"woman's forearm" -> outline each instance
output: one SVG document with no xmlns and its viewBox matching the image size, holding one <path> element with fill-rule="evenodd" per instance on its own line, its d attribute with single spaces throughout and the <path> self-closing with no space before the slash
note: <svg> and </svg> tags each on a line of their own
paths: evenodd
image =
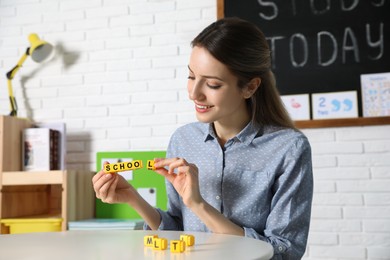
<svg viewBox="0 0 390 260">
<path fill-rule="evenodd" d="M 204 201 L 196 205 L 191 208 L 191 209 L 202 221 L 212 232 L 216 233 L 236 235 L 241 236 L 245 235 L 243 228 L 239 226 L 232 222 L 222 214 L 209 204 Z"/>
<path fill-rule="evenodd" d="M 141 195 L 137 194 L 138 198 L 132 203 L 128 203 L 129 205 L 135 209 L 135 210 L 147 224 L 152 230 L 157 230 L 160 225 L 161 221 L 161 217 L 158 211 L 147 202 Z"/>
</svg>

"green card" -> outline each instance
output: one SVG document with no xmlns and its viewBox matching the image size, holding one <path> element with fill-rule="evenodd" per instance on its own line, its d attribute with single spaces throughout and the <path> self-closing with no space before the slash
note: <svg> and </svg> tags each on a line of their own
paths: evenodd
<svg viewBox="0 0 390 260">
<path fill-rule="evenodd" d="M 163 151 L 141 151 L 137 152 L 97 152 L 96 170 L 100 171 L 104 162 L 107 161 L 111 163 L 125 162 L 135 160 L 142 160 L 144 168 L 131 171 L 121 172 L 117 173 L 125 177 L 128 181 L 141 195 L 141 196 L 153 206 L 165 210 L 167 209 L 167 199 L 165 183 L 165 178 L 152 171 L 147 169 L 147 161 L 156 158 L 165 158 L 167 152 Z M 111 218 L 134 219 L 139 219 L 140 217 L 136 211 L 127 204 L 111 204 L 103 203 L 100 199 L 96 199 L 96 218 Z"/>
</svg>

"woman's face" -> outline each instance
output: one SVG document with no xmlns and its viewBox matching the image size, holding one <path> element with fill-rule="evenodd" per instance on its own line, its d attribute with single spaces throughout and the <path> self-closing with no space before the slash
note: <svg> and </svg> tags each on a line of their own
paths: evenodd
<svg viewBox="0 0 390 260">
<path fill-rule="evenodd" d="M 189 69 L 189 74 L 187 86 L 190 100 L 194 100 L 197 119 L 202 122 L 206 123 L 217 122 L 224 124 L 230 125 L 235 122 L 241 122 L 249 117 L 244 96 L 243 91 L 238 88 L 238 78 L 232 74 L 225 65 L 216 59 L 204 48 L 195 46 L 192 50 L 188 67 Z"/>
</svg>

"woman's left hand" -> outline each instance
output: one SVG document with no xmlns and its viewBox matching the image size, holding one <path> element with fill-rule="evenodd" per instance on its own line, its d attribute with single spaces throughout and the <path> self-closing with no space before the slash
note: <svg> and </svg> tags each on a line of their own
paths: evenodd
<svg viewBox="0 0 390 260">
<path fill-rule="evenodd" d="M 203 199 L 200 193 L 198 175 L 198 169 L 195 164 L 188 163 L 185 159 L 181 158 L 168 158 L 164 159 L 155 159 L 155 172 L 165 177 L 174 187 L 181 197 L 185 205 L 190 208 L 194 206 L 203 202 Z M 164 167 L 168 167 L 168 170 L 164 168 Z"/>
</svg>

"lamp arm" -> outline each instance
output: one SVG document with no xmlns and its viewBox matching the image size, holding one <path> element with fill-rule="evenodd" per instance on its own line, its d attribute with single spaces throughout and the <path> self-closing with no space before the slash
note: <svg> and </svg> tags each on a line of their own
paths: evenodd
<svg viewBox="0 0 390 260">
<path fill-rule="evenodd" d="M 28 47 L 26 51 L 19 60 L 16 66 L 6 74 L 7 79 L 9 96 L 10 102 L 10 107 L 11 109 L 10 116 L 17 116 L 17 105 L 16 100 L 13 94 L 12 81 L 12 80 L 18 71 L 22 66 L 26 59 L 29 55 L 29 48 Z"/>
<path fill-rule="evenodd" d="M 8 86 L 9 97 L 10 103 L 10 110 L 11 108 L 10 116 L 17 116 L 17 111 L 18 109 L 16 100 L 13 94 L 12 87 L 12 80 L 10 79 L 7 80 Z"/>
<path fill-rule="evenodd" d="M 27 48 L 26 52 L 25 52 L 19 60 L 16 66 L 6 74 L 7 78 L 7 79 L 12 80 L 17 72 L 23 64 L 29 55 L 29 49 L 31 48 Z"/>
</svg>

